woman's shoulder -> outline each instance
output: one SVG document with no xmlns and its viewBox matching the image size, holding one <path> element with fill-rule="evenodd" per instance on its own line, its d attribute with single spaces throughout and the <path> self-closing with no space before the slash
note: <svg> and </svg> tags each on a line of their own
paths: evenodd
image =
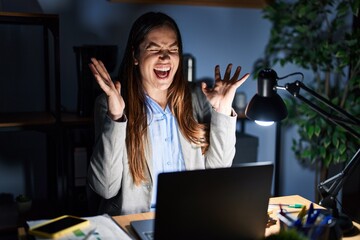
<svg viewBox="0 0 360 240">
<path fill-rule="evenodd" d="M 95 105 L 102 105 L 107 107 L 107 101 L 106 94 L 104 93 L 102 93 L 98 95 L 95 99 Z"/>
<path fill-rule="evenodd" d="M 192 104 L 195 118 L 196 118 L 199 123 L 209 123 L 211 118 L 211 106 L 201 89 L 201 81 L 197 81 L 197 82 L 190 83 L 190 87 L 192 99 Z"/>
</svg>

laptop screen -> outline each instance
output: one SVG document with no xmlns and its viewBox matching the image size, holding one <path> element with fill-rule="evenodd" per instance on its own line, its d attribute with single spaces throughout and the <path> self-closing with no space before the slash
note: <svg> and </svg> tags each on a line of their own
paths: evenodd
<svg viewBox="0 0 360 240">
<path fill-rule="evenodd" d="M 259 162 L 236 165 L 230 168 L 224 168 L 200 170 L 166 173 L 159 174 L 155 223 L 155 240 L 170 239 L 256 239 L 263 238 L 267 221 L 267 215 L 268 201 L 270 197 L 273 171 L 273 164 L 269 162 Z"/>
</svg>

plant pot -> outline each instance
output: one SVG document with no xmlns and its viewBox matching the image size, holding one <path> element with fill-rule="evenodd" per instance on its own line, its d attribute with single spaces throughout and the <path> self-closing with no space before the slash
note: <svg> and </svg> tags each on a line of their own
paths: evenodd
<svg viewBox="0 0 360 240">
<path fill-rule="evenodd" d="M 18 211 L 21 213 L 27 212 L 30 211 L 32 205 L 32 201 L 30 199 L 29 201 L 19 202 L 17 202 Z"/>
</svg>

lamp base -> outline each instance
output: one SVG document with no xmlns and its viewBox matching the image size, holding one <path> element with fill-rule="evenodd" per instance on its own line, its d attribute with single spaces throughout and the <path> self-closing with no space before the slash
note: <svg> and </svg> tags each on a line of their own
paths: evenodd
<svg viewBox="0 0 360 240">
<path fill-rule="evenodd" d="M 342 232 L 344 237 L 348 237 L 354 235 L 352 234 L 354 227 L 354 226 L 351 219 L 346 215 L 342 213 L 339 213 L 337 218 L 336 216 L 336 220 Z"/>
</svg>

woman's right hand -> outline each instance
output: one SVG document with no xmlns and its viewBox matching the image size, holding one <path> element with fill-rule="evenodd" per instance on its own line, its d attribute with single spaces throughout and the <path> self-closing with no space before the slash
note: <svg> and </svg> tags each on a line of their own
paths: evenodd
<svg viewBox="0 0 360 240">
<path fill-rule="evenodd" d="M 125 103 L 123 98 L 121 95 L 121 85 L 119 81 L 115 81 L 115 84 L 112 80 L 102 61 L 98 60 L 95 58 L 91 58 L 91 63 L 89 63 L 89 67 L 101 89 L 104 91 L 107 96 L 108 108 L 108 114 L 110 118 L 116 121 L 122 118 L 124 113 Z"/>
</svg>

